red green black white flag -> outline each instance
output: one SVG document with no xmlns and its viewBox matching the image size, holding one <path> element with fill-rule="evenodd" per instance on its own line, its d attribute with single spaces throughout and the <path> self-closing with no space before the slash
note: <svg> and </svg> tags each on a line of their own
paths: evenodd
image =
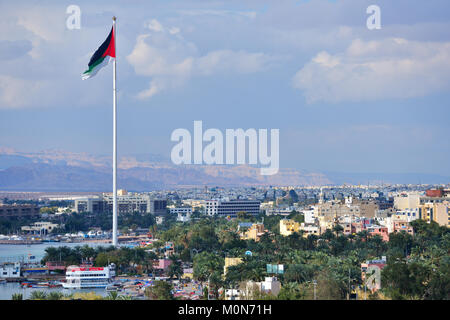
<svg viewBox="0 0 450 320">
<path fill-rule="evenodd" d="M 114 26 L 113 26 L 109 35 L 103 43 L 97 50 L 91 58 L 88 65 L 88 69 L 82 75 L 82 80 L 88 79 L 96 75 L 99 70 L 108 64 L 111 60 L 116 58 L 115 49 Z"/>
</svg>

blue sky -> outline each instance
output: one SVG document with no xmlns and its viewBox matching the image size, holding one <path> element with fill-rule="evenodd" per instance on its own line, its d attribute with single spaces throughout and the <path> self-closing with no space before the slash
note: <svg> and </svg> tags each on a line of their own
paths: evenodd
<svg viewBox="0 0 450 320">
<path fill-rule="evenodd" d="M 450 22 L 448 1 L 311 0 L 307 1 L 165 1 L 26 1 L 2 3 L 0 13 L 0 127 L 0 146 L 25 151 L 52 149 L 103 154 L 110 152 L 112 140 L 112 67 L 108 66 L 92 79 L 83 82 L 79 75 L 85 70 L 91 55 L 107 36 L 111 26 L 111 15 L 117 15 L 119 154 L 156 153 L 169 157 L 171 148 L 170 133 L 177 128 L 192 129 L 194 120 L 202 120 L 204 128 L 280 128 L 280 167 L 322 171 L 399 173 L 416 172 L 450 175 L 449 111 L 450 93 Z M 66 7 L 76 3 L 81 9 L 81 30 L 66 29 Z M 381 7 L 381 30 L 368 30 L 366 9 L 371 3 Z"/>
</svg>

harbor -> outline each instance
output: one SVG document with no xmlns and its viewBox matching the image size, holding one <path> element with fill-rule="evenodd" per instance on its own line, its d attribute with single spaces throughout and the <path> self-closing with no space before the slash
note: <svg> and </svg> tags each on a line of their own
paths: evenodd
<svg viewBox="0 0 450 320">
<path fill-rule="evenodd" d="M 49 247 L 74 247 L 87 245 L 91 247 L 106 246 L 110 244 L 97 241 L 85 241 L 76 243 L 54 242 L 50 243 L 10 245 L 11 244 L 0 244 L 0 264 L 5 265 L 16 266 L 20 276 L 8 277 L 2 276 L 0 282 L 0 300 L 11 300 L 13 294 L 22 294 L 23 299 L 27 299 L 32 295 L 33 291 L 41 291 L 48 294 L 52 292 L 58 292 L 67 295 L 78 293 L 92 293 L 106 298 L 110 292 L 116 292 L 122 296 L 126 296 L 136 299 L 146 299 L 144 294 L 145 290 L 148 286 L 152 286 L 155 280 L 155 278 L 130 276 L 121 275 L 116 277 L 108 275 L 108 282 L 102 282 L 100 287 L 84 287 L 79 285 L 69 286 L 66 285 L 67 281 L 66 272 L 57 272 L 54 264 L 41 265 L 40 262 L 45 255 L 45 249 Z M 95 268 L 91 266 L 81 265 L 68 270 L 81 270 L 85 273 L 98 271 L 104 268 Z M 180 284 L 176 289 L 176 293 L 180 296 L 183 285 Z M 192 295 L 194 289 L 187 289 L 186 297 Z M 123 244 L 122 246 L 131 246 L 131 244 Z M 199 289 L 197 293 L 199 295 L 201 291 Z"/>
</svg>

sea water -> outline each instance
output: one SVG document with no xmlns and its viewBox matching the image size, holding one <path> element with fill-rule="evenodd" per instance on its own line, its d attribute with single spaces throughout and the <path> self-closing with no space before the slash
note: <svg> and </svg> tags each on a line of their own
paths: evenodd
<svg viewBox="0 0 450 320">
<path fill-rule="evenodd" d="M 74 247 L 87 245 L 91 247 L 95 247 L 102 246 L 106 247 L 111 244 L 105 243 L 91 243 L 87 242 L 79 243 L 66 243 L 51 242 L 47 243 L 26 245 L 20 245 L 0 244 L 0 261 L 4 262 L 8 261 L 12 262 L 16 261 L 33 262 L 39 262 L 45 255 L 45 249 L 48 247 L 58 247 L 65 246 L 73 248 Z M 102 296 L 108 296 L 105 288 L 72 289 L 65 289 L 61 287 L 51 288 L 22 288 L 19 282 L 11 282 L 7 283 L 0 283 L 0 300 L 11 300 L 12 295 L 15 293 L 20 293 L 23 295 L 23 299 L 28 299 L 33 291 L 43 291 L 47 293 L 54 292 L 60 292 L 67 294 L 81 292 L 85 293 L 92 292 Z M 35 257 L 32 259 L 29 257 Z"/>
</svg>

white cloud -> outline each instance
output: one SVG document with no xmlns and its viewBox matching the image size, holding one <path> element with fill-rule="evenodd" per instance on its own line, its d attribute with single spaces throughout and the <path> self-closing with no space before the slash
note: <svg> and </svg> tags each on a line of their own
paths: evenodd
<svg viewBox="0 0 450 320">
<path fill-rule="evenodd" d="M 278 59 L 263 53 L 251 53 L 244 51 L 220 50 L 212 51 L 201 57 L 196 60 L 196 70 L 199 74 L 208 75 L 219 72 L 224 73 L 229 72 L 246 74 L 247 73 L 252 73 L 261 71 L 267 68 Z"/>
<path fill-rule="evenodd" d="M 40 81 L 31 81 L 13 77 L 4 75 L 0 75 L 0 108 L 19 108 L 24 106 L 28 104 L 38 97 L 40 91 L 44 87 L 44 83 Z"/>
<path fill-rule="evenodd" d="M 151 21 L 147 23 L 147 28 L 152 31 L 160 32 L 164 31 L 164 29 L 162 25 L 155 19 L 152 19 Z"/>
<path fill-rule="evenodd" d="M 175 27 L 171 27 L 169 30 L 169 33 L 172 34 L 178 34 L 180 32 L 180 28 Z"/>
<path fill-rule="evenodd" d="M 306 98 L 309 103 L 320 101 L 332 102 L 353 101 L 368 101 L 395 98 L 409 98 L 423 96 L 433 93 L 450 90 L 450 43 L 409 41 L 401 38 L 391 38 L 383 40 L 365 42 L 358 39 L 353 41 L 349 47 L 342 53 L 333 55 L 324 51 L 319 53 L 293 76 L 293 86 L 303 91 Z"/>
<path fill-rule="evenodd" d="M 176 39 L 172 39 L 163 35 L 155 34 L 145 34 L 137 36 L 136 44 L 131 54 L 127 56 L 127 60 L 134 68 L 136 74 L 150 76 L 165 76 L 169 75 L 176 76 L 185 76 L 191 73 L 193 57 L 189 56 L 197 50 L 190 44 L 186 44 Z"/>
<path fill-rule="evenodd" d="M 260 52 L 253 52 L 226 50 L 213 50 L 201 56 L 195 44 L 184 39 L 180 33 L 180 29 L 173 27 L 166 29 L 154 18 L 148 26 L 150 33 L 138 35 L 133 51 L 127 57 L 127 61 L 134 67 L 135 74 L 152 77 L 149 88 L 139 93 L 137 97 L 141 99 L 145 99 L 170 88 L 180 86 L 193 76 L 210 76 L 216 74 L 225 74 L 229 73 L 244 74 L 259 72 L 264 70 L 280 59 Z"/>
<path fill-rule="evenodd" d="M 64 39 L 65 23 L 66 15 L 61 13 L 58 8 L 48 6 L 42 7 L 32 6 L 34 7 L 21 8 L 17 10 L 17 25 L 21 26 L 45 41 L 61 41 Z"/>
</svg>

